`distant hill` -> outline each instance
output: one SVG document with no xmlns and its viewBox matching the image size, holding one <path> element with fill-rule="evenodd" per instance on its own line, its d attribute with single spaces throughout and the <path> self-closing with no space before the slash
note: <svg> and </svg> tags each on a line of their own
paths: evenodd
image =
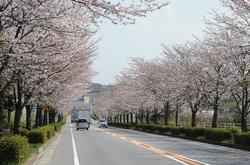
<svg viewBox="0 0 250 165">
<path fill-rule="evenodd" d="M 111 85 L 104 85 L 97 83 L 91 83 L 91 84 L 88 88 L 89 92 L 87 93 L 99 93 L 111 90 L 113 86 Z"/>
</svg>

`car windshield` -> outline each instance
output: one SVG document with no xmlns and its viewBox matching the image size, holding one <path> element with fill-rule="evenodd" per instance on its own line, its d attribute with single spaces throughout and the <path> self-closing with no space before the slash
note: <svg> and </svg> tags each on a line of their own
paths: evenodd
<svg viewBox="0 0 250 165">
<path fill-rule="evenodd" d="M 78 123 L 88 122 L 87 121 L 86 119 L 78 119 Z"/>
<path fill-rule="evenodd" d="M 106 122 L 106 120 L 105 119 L 101 119 L 100 122 Z"/>
</svg>

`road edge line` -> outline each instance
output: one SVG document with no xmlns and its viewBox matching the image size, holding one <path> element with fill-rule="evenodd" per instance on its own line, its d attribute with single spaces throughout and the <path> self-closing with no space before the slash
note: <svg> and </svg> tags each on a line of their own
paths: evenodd
<svg viewBox="0 0 250 165">
<path fill-rule="evenodd" d="M 71 127 L 71 131 L 72 143 L 73 149 L 74 159 L 73 157 L 74 161 L 74 165 L 80 165 L 77 152 L 75 142 L 73 135 L 73 132 Z"/>
</svg>

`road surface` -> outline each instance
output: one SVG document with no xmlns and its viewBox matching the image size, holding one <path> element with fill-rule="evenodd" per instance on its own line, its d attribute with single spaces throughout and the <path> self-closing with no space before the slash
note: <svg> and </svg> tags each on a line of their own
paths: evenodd
<svg viewBox="0 0 250 165">
<path fill-rule="evenodd" d="M 250 159 L 250 152 L 213 145 L 190 141 L 182 139 L 146 133 L 130 130 L 115 128 L 101 129 L 93 127 L 89 130 L 84 130 L 76 131 L 72 125 L 67 124 L 54 146 L 50 148 L 50 151 L 45 152 L 44 159 L 43 161 L 37 162 L 37 165 L 46 165 L 44 164 L 53 165 L 182 165 L 230 165 L 249 165 Z"/>
</svg>

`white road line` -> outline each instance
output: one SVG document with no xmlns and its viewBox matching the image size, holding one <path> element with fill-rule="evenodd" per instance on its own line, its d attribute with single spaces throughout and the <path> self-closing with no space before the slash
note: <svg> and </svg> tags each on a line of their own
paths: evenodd
<svg viewBox="0 0 250 165">
<path fill-rule="evenodd" d="M 75 142 L 73 135 L 72 128 L 71 129 L 72 143 L 73 148 L 74 160 L 74 165 L 80 165 L 77 152 Z"/>
<path fill-rule="evenodd" d="M 180 155 L 178 155 L 178 156 L 189 160 L 194 161 L 198 163 L 201 163 L 203 165 L 210 165 L 210 164 L 199 161 L 195 159 L 193 159 Z"/>
<path fill-rule="evenodd" d="M 165 155 L 165 157 L 166 157 L 180 163 L 181 164 L 186 165 L 190 165 L 182 161 L 168 155 Z"/>
</svg>

